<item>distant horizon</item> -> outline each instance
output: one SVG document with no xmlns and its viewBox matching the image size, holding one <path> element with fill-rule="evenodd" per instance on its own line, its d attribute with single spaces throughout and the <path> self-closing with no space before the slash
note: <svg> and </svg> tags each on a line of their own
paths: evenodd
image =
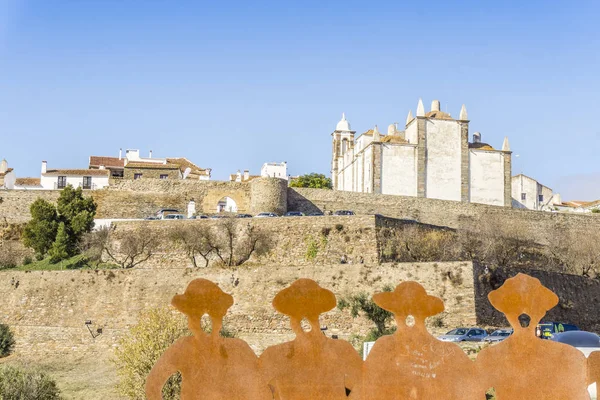
<svg viewBox="0 0 600 400">
<path fill-rule="evenodd" d="M 378 125 L 383 134 L 393 122 L 402 126 L 410 109 L 414 115 L 420 97 L 428 110 L 433 99 L 441 100 L 442 109 L 455 117 L 465 103 L 471 121 L 468 133 L 481 132 L 483 141 L 499 149 L 506 135 L 513 152 L 512 175 L 523 173 L 558 192 L 564 200 L 595 200 L 600 198 L 600 126 L 592 120 L 600 91 L 600 33 L 597 27 L 600 2 L 584 0 L 574 6 L 556 1 L 505 2 L 490 4 L 469 0 L 456 4 L 434 0 L 426 6 L 386 1 L 368 5 L 353 1 L 248 2 L 208 3 L 183 0 L 174 4 L 158 2 L 4 0 L 0 5 L 0 137 L 3 145 L 0 154 L 20 177 L 39 177 L 42 159 L 48 161 L 49 168 L 87 168 L 88 156 L 118 156 L 119 148 L 139 149 L 143 155 L 152 149 L 155 157 L 185 157 L 203 168 L 211 168 L 214 180 L 228 180 L 228 175 L 246 169 L 257 175 L 263 163 L 287 161 L 291 176 L 315 172 L 330 176 L 331 135 L 343 112 L 358 135 Z"/>
</svg>

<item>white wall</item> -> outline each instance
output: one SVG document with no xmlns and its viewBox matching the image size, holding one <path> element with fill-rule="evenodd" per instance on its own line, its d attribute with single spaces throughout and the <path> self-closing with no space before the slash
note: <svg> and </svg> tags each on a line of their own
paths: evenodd
<svg viewBox="0 0 600 400">
<path fill-rule="evenodd" d="M 412 144 L 417 144 L 418 142 L 418 128 L 417 119 L 415 118 L 406 128 L 405 133 L 405 137 L 408 142 Z"/>
<path fill-rule="evenodd" d="M 469 156 L 470 178 L 470 202 L 502 206 L 504 205 L 504 162 L 502 153 L 494 151 L 474 150 L 469 150 Z"/>
<path fill-rule="evenodd" d="M 41 185 L 44 190 L 50 190 L 57 189 L 58 175 L 41 175 Z M 94 189 L 101 189 L 109 185 L 109 176 L 97 176 L 91 175 L 91 184 Z M 67 185 L 71 185 L 75 188 L 77 188 L 83 184 L 83 175 L 66 175 L 66 181 Z"/>
<path fill-rule="evenodd" d="M 14 189 L 14 188 L 16 177 L 14 170 L 13 171 L 7 172 L 4 177 L 4 185 L 3 183 L 4 188 L 9 189 Z"/>
<path fill-rule="evenodd" d="M 261 169 L 261 177 L 272 177 L 284 179 L 288 180 L 287 169 L 287 163 L 264 163 Z"/>
<path fill-rule="evenodd" d="M 533 179 L 523 175 L 519 175 L 512 178 L 512 196 L 514 200 L 515 200 L 524 207 L 528 209 L 534 210 L 538 210 L 538 201 L 537 197 L 538 193 L 538 183 Z M 522 193 L 525 193 L 526 199 L 522 201 Z"/>
<path fill-rule="evenodd" d="M 382 193 L 387 194 L 413 196 L 417 195 L 416 149 L 416 146 L 413 145 L 383 144 Z"/>
<path fill-rule="evenodd" d="M 426 197 L 447 200 L 461 201 L 461 131 L 460 126 L 456 121 L 436 120 L 426 120 L 426 145 L 427 149 L 426 162 Z"/>
</svg>

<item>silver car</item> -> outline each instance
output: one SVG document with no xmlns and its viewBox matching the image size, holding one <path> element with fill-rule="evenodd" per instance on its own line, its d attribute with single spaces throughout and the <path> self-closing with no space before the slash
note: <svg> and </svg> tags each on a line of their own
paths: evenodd
<svg viewBox="0 0 600 400">
<path fill-rule="evenodd" d="M 484 329 L 475 327 L 477 328 L 459 328 L 452 330 L 448 332 L 444 335 L 438 337 L 439 340 L 447 342 L 452 342 L 475 341 L 481 341 L 485 339 L 488 335 Z"/>
<path fill-rule="evenodd" d="M 496 343 L 500 342 L 504 340 L 513 334 L 513 330 L 511 329 L 500 329 L 495 331 L 483 340 L 487 343 Z"/>
</svg>

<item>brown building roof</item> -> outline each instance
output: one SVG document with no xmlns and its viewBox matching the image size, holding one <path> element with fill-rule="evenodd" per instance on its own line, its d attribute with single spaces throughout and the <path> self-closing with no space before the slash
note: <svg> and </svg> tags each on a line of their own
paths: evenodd
<svg viewBox="0 0 600 400">
<path fill-rule="evenodd" d="M 15 181 L 15 185 L 24 186 L 41 186 L 40 179 L 41 178 L 24 177 L 26 178 L 17 178 Z"/>
<path fill-rule="evenodd" d="M 192 176 L 209 175 L 211 170 L 202 168 L 198 166 L 183 156 L 178 158 L 167 158 L 167 162 L 170 163 L 175 164 L 179 166 L 181 172 L 184 173 L 187 168 L 192 169 L 188 177 Z"/>
<path fill-rule="evenodd" d="M 453 118 L 449 114 L 442 111 L 431 111 L 427 113 L 426 112 L 425 117 L 430 118 L 440 119 L 449 120 L 453 120 Z"/>
<path fill-rule="evenodd" d="M 125 168 L 146 169 L 156 169 L 173 170 L 177 170 L 180 168 L 179 165 L 170 163 L 164 164 L 160 163 L 138 162 L 130 162 L 125 165 Z"/>
<path fill-rule="evenodd" d="M 13 171 L 13 168 L 8 168 L 6 172 L 4 173 L 0 173 L 0 177 L 4 177 L 7 174 Z"/>
<path fill-rule="evenodd" d="M 125 159 L 123 158 L 119 159 L 118 157 L 91 156 L 90 156 L 89 167 L 98 167 L 103 166 L 107 168 L 123 168 L 125 163 Z"/>
<path fill-rule="evenodd" d="M 48 175 L 52 176 L 65 175 L 88 176 L 108 176 L 111 172 L 107 169 L 49 169 L 43 175 Z"/>
<path fill-rule="evenodd" d="M 385 143 L 397 143 L 401 144 L 408 143 L 408 141 L 400 136 L 396 135 L 384 135 L 381 141 Z"/>
</svg>

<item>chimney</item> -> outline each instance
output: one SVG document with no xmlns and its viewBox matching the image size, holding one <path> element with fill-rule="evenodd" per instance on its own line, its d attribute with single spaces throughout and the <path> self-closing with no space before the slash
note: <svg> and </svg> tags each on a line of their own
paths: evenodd
<svg viewBox="0 0 600 400">
<path fill-rule="evenodd" d="M 150 150 L 149 153 L 149 158 L 152 158 L 152 150 Z"/>
<path fill-rule="evenodd" d="M 43 174 L 45 174 L 47 170 L 47 161 L 42 161 L 41 172 Z"/>
<path fill-rule="evenodd" d="M 431 106 L 431 111 L 440 111 L 440 101 L 438 100 L 433 100 Z"/>
<path fill-rule="evenodd" d="M 6 173 L 8 169 L 8 165 L 6 159 L 3 159 L 0 163 L 0 173 Z"/>
<path fill-rule="evenodd" d="M 122 158 L 122 148 L 120 148 L 119 151 L 119 160 L 123 159 Z"/>
<path fill-rule="evenodd" d="M 249 170 L 244 170 L 244 179 L 246 182 L 249 178 Z"/>
<path fill-rule="evenodd" d="M 241 182 L 242 180 L 242 175 L 240 171 L 241 170 L 238 170 L 236 176 L 236 182 Z"/>
<path fill-rule="evenodd" d="M 473 135 L 473 143 L 481 143 L 481 133 L 479 132 L 475 132 Z"/>
</svg>

